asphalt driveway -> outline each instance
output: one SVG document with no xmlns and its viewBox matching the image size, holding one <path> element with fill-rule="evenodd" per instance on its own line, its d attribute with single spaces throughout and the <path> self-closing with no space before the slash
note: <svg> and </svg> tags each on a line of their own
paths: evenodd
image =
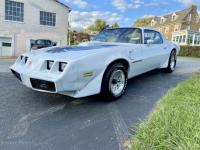
<svg viewBox="0 0 200 150">
<path fill-rule="evenodd" d="M 195 72 L 200 71 L 200 59 L 184 58 L 179 58 L 177 69 L 173 74 L 166 74 L 159 71 L 153 71 L 130 80 L 128 84 L 126 95 L 117 102 L 108 103 L 104 102 L 98 97 L 94 96 L 77 100 L 75 99 L 64 96 L 37 92 L 25 87 L 9 72 L 8 67 L 12 62 L 6 61 L 0 61 L 0 150 L 35 150 L 37 149 L 46 150 L 117 150 L 124 149 L 125 143 L 134 132 L 131 128 L 145 118 L 151 111 L 154 108 L 155 104 L 167 91 L 175 86 L 182 81 L 188 78 Z"/>
</svg>

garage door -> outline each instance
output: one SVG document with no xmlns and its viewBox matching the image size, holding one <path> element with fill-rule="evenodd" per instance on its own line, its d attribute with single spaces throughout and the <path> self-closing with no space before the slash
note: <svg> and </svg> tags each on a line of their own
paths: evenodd
<svg viewBox="0 0 200 150">
<path fill-rule="evenodd" d="M 0 56 L 12 56 L 12 38 L 2 37 L 0 37 Z"/>
</svg>

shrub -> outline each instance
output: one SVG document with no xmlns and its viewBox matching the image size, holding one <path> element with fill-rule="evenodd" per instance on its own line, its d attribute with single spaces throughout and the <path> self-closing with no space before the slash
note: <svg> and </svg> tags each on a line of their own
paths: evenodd
<svg viewBox="0 0 200 150">
<path fill-rule="evenodd" d="M 194 57 L 200 57 L 200 46 L 181 46 L 181 50 L 180 51 L 179 56 L 183 56 Z"/>
</svg>

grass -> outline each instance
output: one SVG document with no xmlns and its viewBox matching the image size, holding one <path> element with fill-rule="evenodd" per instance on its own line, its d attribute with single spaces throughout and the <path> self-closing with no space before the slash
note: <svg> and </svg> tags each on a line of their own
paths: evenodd
<svg viewBox="0 0 200 150">
<path fill-rule="evenodd" d="M 175 88 L 171 90 L 160 100 L 155 109 L 145 121 L 137 126 L 136 130 L 136 134 L 133 139 L 132 146 L 132 150 L 200 150 L 200 75 L 196 75 L 189 80 L 180 84 Z"/>
</svg>

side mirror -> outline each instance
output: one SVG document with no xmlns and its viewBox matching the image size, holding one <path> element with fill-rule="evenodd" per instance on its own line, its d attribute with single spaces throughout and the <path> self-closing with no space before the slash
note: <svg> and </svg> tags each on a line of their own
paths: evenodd
<svg viewBox="0 0 200 150">
<path fill-rule="evenodd" d="M 148 41 L 147 39 L 147 44 L 150 44 L 148 45 L 153 44 L 154 44 L 154 40 L 150 39 Z"/>
</svg>

